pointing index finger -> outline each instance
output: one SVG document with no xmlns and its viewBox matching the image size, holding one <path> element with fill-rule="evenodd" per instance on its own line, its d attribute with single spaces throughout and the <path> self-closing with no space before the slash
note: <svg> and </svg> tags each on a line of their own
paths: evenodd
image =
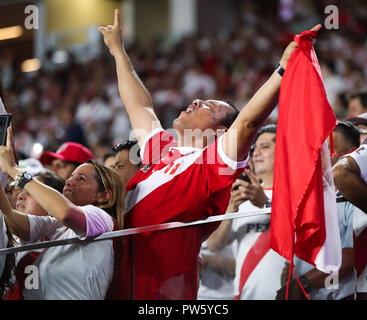
<svg viewBox="0 0 367 320">
<path fill-rule="evenodd" d="M 120 24 L 119 14 L 119 10 L 117 9 L 115 9 L 114 14 L 114 26 L 119 26 Z"/>
<path fill-rule="evenodd" d="M 10 125 L 7 129 L 7 138 L 6 145 L 7 147 L 11 147 L 12 143 L 11 144 L 12 138 L 12 133 Z"/>
<path fill-rule="evenodd" d="M 312 31 L 318 32 L 322 27 L 322 25 L 320 24 L 318 24 L 314 26 L 311 30 Z"/>
</svg>

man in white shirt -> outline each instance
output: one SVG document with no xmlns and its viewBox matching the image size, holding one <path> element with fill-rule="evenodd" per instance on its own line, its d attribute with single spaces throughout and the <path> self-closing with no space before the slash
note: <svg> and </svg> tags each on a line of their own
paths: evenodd
<svg viewBox="0 0 367 320">
<path fill-rule="evenodd" d="M 357 150 L 341 158 L 333 168 L 333 172 L 335 185 L 342 194 L 344 198 L 356 206 L 353 219 L 354 241 L 354 266 L 357 276 L 356 289 L 357 299 L 367 299 L 367 283 L 366 279 L 367 271 L 367 257 L 366 253 L 367 233 L 367 196 L 367 146 L 365 141 Z"/>
<path fill-rule="evenodd" d="M 270 215 L 259 215 L 248 217 L 223 221 L 218 229 L 208 239 L 208 248 L 214 251 L 221 249 L 227 242 L 230 237 L 235 237 L 234 254 L 235 263 L 234 294 L 236 299 L 249 300 L 267 300 L 274 299 L 277 291 L 280 287 L 280 277 L 285 259 L 271 249 L 269 233 L 270 223 Z M 268 125 L 261 128 L 258 133 L 253 146 L 251 159 L 254 173 L 246 169 L 247 181 L 239 179 L 234 183 L 229 210 L 231 212 L 241 212 L 252 211 L 260 208 L 269 207 L 271 203 L 273 180 L 275 147 L 276 125 Z"/>
</svg>

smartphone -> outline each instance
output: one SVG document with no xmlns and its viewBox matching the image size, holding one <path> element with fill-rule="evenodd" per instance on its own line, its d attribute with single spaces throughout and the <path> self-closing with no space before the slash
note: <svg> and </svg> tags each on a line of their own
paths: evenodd
<svg viewBox="0 0 367 320">
<path fill-rule="evenodd" d="M 242 174 L 236 179 L 240 179 L 245 181 L 251 184 L 251 180 L 250 179 L 246 174 L 245 172 L 240 173 Z"/>
<path fill-rule="evenodd" d="M 240 176 L 237 179 L 243 180 L 251 184 L 251 180 L 250 179 L 246 174 L 245 172 L 242 172 Z M 234 187 L 233 190 L 237 190 L 239 186 L 238 185 Z"/>
<path fill-rule="evenodd" d="M 0 145 L 6 145 L 7 135 L 7 129 L 10 125 L 11 123 L 12 115 L 10 114 L 2 114 L 4 115 L 0 115 Z"/>
</svg>

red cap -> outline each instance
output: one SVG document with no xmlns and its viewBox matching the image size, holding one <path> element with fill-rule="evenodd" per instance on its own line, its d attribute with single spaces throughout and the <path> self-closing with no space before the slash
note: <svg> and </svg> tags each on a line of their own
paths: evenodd
<svg viewBox="0 0 367 320">
<path fill-rule="evenodd" d="M 57 153 L 51 152 L 43 152 L 39 159 L 40 162 L 44 165 L 50 164 L 53 159 L 59 159 L 65 161 L 73 162 L 77 162 L 81 164 L 90 159 L 93 159 L 93 155 L 89 149 L 78 143 L 72 142 L 64 142 L 60 147 L 56 152 Z"/>
</svg>

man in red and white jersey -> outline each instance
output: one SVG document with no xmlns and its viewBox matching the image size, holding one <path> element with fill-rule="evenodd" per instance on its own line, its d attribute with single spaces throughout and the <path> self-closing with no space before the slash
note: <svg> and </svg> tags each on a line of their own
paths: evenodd
<svg viewBox="0 0 367 320">
<path fill-rule="evenodd" d="M 252 142 L 258 129 L 274 108 L 273 102 L 279 90 L 283 72 L 291 54 L 297 45 L 293 41 L 286 49 L 280 61 L 279 67 L 239 114 L 229 103 L 216 100 L 194 100 L 172 124 L 178 136 L 176 141 L 172 133 L 164 131 L 154 111 L 151 96 L 136 74 L 124 48 L 119 18 L 119 11 L 115 10 L 114 25 L 99 28 L 104 40 L 115 60 L 120 93 L 139 143 L 143 162 L 143 167 L 130 181 L 127 187 L 127 204 L 125 222 L 125 228 L 138 227 L 176 221 L 192 221 L 224 213 L 229 202 L 231 185 L 245 167 Z M 133 252 L 125 255 L 126 262 L 122 268 L 127 277 L 120 287 L 131 289 L 128 295 L 119 296 L 137 299 L 196 299 L 198 286 L 197 271 L 197 257 L 202 243 L 218 225 L 212 224 L 135 235 L 129 246 Z"/>
</svg>

